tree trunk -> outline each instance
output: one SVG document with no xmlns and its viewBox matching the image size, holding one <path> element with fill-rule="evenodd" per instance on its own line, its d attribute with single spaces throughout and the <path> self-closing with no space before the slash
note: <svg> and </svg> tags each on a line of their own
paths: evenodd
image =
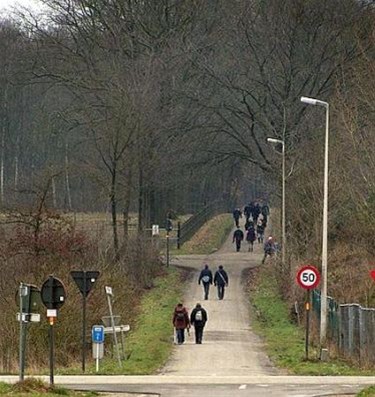
<svg viewBox="0 0 375 397">
<path fill-rule="evenodd" d="M 113 240 L 115 257 L 116 261 L 119 257 L 119 244 L 118 240 L 117 219 L 117 206 L 116 189 L 117 165 L 114 161 L 112 170 L 111 189 L 110 199 L 111 207 L 112 226 L 113 234 Z"/>
<path fill-rule="evenodd" d="M 140 165 L 139 174 L 139 182 L 138 201 L 138 232 L 142 232 L 143 228 L 143 215 L 144 199 L 143 180 L 143 171 Z"/>
<path fill-rule="evenodd" d="M 126 184 L 124 201 L 123 216 L 123 222 L 124 242 L 126 243 L 128 239 L 129 233 L 129 215 L 131 200 L 131 190 L 132 172 L 129 168 L 126 172 Z"/>
<path fill-rule="evenodd" d="M 1 205 L 4 205 L 5 201 L 4 183 L 5 175 L 5 139 L 8 126 L 8 83 L 6 83 L 4 91 L 3 108 L 3 118 L 1 136 L 1 145 L 0 176 L 0 199 Z"/>
<path fill-rule="evenodd" d="M 72 211 L 72 205 L 71 194 L 69 178 L 69 168 L 68 149 L 68 143 L 66 143 L 65 146 L 65 183 L 66 191 L 68 206 L 69 211 Z"/>
</svg>

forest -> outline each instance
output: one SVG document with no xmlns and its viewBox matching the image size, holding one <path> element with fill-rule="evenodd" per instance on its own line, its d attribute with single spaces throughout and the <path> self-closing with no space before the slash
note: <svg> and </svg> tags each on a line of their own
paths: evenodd
<svg viewBox="0 0 375 397">
<path fill-rule="evenodd" d="M 375 249 L 375 10 L 371 2 L 363 0 L 82 0 L 41 0 L 42 8 L 37 12 L 22 7 L 0 18 L 0 200 L 4 238 L 1 244 L 2 267 L 32 253 L 34 266 L 43 254 L 64 261 L 68 252 L 76 258 L 81 254 L 60 214 L 86 212 L 109 212 L 113 228 L 113 251 L 119 253 L 127 240 L 130 213 L 137 212 L 139 234 L 154 223 L 163 225 L 167 214 L 192 214 L 208 203 L 224 202 L 230 209 L 260 197 L 269 198 L 272 208 L 279 208 L 281 197 L 281 148 L 267 143 L 268 137 L 285 142 L 286 169 L 287 259 L 284 282 L 291 280 L 295 267 L 303 261 L 320 262 L 325 114 L 322 108 L 304 105 L 300 100 L 303 95 L 329 102 L 330 109 L 329 238 L 330 282 L 337 299 L 372 305 L 375 296 L 363 292 L 363 284 L 370 290 L 368 272 Z M 16 243 L 8 225 L 21 225 Z M 39 234 L 47 218 L 51 220 L 44 235 Z M 82 249 L 90 250 L 88 241 L 81 237 Z M 49 238 L 54 241 L 48 253 L 44 244 Z M 122 241 L 117 230 L 120 223 L 124 231 Z M 61 236 L 53 240 L 52 230 Z M 340 289 L 332 286 L 340 279 Z"/>
</svg>

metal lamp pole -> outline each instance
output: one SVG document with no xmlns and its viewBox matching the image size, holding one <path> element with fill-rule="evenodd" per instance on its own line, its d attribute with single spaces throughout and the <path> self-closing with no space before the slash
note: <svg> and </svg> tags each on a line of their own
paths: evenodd
<svg viewBox="0 0 375 397">
<path fill-rule="evenodd" d="M 285 142 L 282 140 L 271 138 L 267 138 L 267 142 L 272 143 L 278 143 L 282 145 L 282 261 L 283 265 L 285 265 L 286 249 L 286 234 L 285 203 L 285 150 Z"/>
<path fill-rule="evenodd" d="M 322 349 L 326 347 L 327 321 L 327 264 L 328 252 L 327 248 L 328 244 L 328 175 L 329 131 L 329 103 L 317 99 L 306 97 L 301 97 L 301 102 L 311 105 L 323 106 L 326 110 L 326 121 L 325 144 L 324 171 L 324 188 L 323 211 L 323 225 L 322 248 L 322 277 L 321 300 L 320 323 L 320 337 L 321 357 L 322 359 Z"/>
</svg>

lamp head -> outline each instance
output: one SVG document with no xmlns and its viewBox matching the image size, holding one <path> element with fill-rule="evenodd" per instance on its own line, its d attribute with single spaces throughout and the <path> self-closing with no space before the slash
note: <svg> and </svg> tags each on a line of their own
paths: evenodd
<svg viewBox="0 0 375 397">
<path fill-rule="evenodd" d="M 312 105 L 317 105 L 318 101 L 318 100 L 313 98 L 307 97 L 301 97 L 301 102 Z"/>
</svg>

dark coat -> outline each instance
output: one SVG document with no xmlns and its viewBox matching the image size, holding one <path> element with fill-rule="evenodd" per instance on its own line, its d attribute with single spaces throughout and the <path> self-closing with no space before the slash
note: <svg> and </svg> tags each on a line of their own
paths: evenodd
<svg viewBox="0 0 375 397">
<path fill-rule="evenodd" d="M 233 242 L 236 241 L 242 241 L 244 239 L 244 235 L 242 231 L 243 230 L 238 229 L 236 230 L 235 231 L 233 235 Z"/>
<path fill-rule="evenodd" d="M 214 277 L 214 283 L 215 285 L 219 285 L 224 286 L 222 285 L 228 284 L 228 276 L 225 270 L 217 270 Z"/>
<path fill-rule="evenodd" d="M 208 283 L 204 281 L 201 279 L 206 276 L 210 277 L 209 278 L 208 284 L 212 284 L 213 280 L 213 276 L 211 270 L 209 269 L 203 269 L 200 274 L 198 282 L 198 284 L 200 284 L 202 280 L 203 283 Z"/>
<path fill-rule="evenodd" d="M 175 309 L 173 316 L 173 321 L 172 319 L 173 324 L 176 329 L 184 329 L 189 327 L 190 325 L 189 316 L 186 308 L 184 307 L 179 308 L 178 305 Z"/>
<path fill-rule="evenodd" d="M 247 229 L 246 240 L 250 242 L 254 242 L 256 239 L 256 235 L 255 230 L 252 226 L 252 228 Z"/>
<path fill-rule="evenodd" d="M 201 307 L 202 308 L 196 308 L 198 307 L 194 308 L 192 312 L 191 311 L 190 322 L 191 324 L 197 327 L 204 327 L 208 319 L 206 310 Z M 196 314 L 198 311 L 202 311 L 202 321 L 196 320 Z"/>
<path fill-rule="evenodd" d="M 233 215 L 234 219 L 240 219 L 238 218 L 242 217 L 242 212 L 238 209 L 237 209 L 233 211 Z"/>
</svg>

